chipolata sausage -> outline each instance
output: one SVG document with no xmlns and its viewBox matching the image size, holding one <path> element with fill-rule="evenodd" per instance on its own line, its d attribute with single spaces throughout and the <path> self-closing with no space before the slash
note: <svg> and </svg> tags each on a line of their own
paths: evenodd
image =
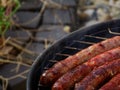
<svg viewBox="0 0 120 90">
<path fill-rule="evenodd" d="M 69 56 L 69 57 L 63 60 L 62 60 L 54 65 L 48 70 L 47 70 L 41 75 L 40 80 L 40 84 L 45 85 L 50 85 L 54 83 L 58 78 L 73 68 L 80 64 L 81 64 L 86 61 L 99 54 L 109 50 L 120 46 L 120 36 L 115 36 L 115 37 L 105 40 L 99 43 L 93 45 L 87 48 L 80 51 L 74 55 L 73 56 Z"/>
<path fill-rule="evenodd" d="M 92 71 L 94 67 L 95 68 L 96 66 L 96 68 L 106 63 L 107 62 L 109 62 L 113 60 L 118 59 L 120 58 L 120 47 L 118 48 L 116 48 L 105 52 L 101 54 L 96 56 L 89 60 L 85 63 L 76 67 L 65 74 L 58 79 L 55 83 L 52 88 L 52 90 L 69 90 L 73 87 L 76 82 L 82 80 L 83 78 L 84 77 Z"/>
<path fill-rule="evenodd" d="M 73 90 L 96 90 L 101 83 L 105 81 L 103 80 L 105 80 L 109 77 L 112 77 L 117 74 L 120 73 L 120 58 L 119 60 L 115 60 L 106 64 L 103 65 L 94 70 L 81 81 L 75 84 L 75 89 Z"/>
<path fill-rule="evenodd" d="M 99 90 L 120 90 L 120 74 L 117 74 L 117 75 L 113 77 L 110 81 L 100 88 Z"/>
</svg>

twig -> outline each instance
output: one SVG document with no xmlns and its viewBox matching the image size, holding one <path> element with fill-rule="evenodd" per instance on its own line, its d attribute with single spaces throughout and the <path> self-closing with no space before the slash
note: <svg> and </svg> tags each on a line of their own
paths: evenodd
<svg viewBox="0 0 120 90">
<path fill-rule="evenodd" d="M 27 25 L 28 25 L 34 22 L 40 17 L 41 17 L 41 16 L 43 13 L 46 7 L 46 3 L 45 5 L 44 3 L 38 15 L 33 18 L 32 19 L 18 25 L 22 26 Z M 16 25 L 18 24 L 13 24 Z"/>
<path fill-rule="evenodd" d="M 3 77 L 3 76 L 0 75 L 0 79 L 2 80 L 2 88 L 3 90 L 7 90 L 8 83 L 8 79 Z"/>
<path fill-rule="evenodd" d="M 8 41 L 9 41 L 11 37 L 7 37 L 9 38 L 5 39 L 4 43 L 3 41 L 3 46 L 5 46 Z"/>
<path fill-rule="evenodd" d="M 44 46 L 46 50 L 48 47 L 48 43 L 47 39 L 44 40 L 45 46 Z"/>
<path fill-rule="evenodd" d="M 36 42 L 40 42 L 44 43 L 45 41 L 46 39 L 48 43 L 53 43 L 54 41 L 54 40 L 46 38 L 45 39 L 39 38 L 32 38 L 32 40 Z"/>
<path fill-rule="evenodd" d="M 29 29 L 25 29 L 21 27 L 21 25 L 16 23 L 13 19 L 10 19 L 10 20 L 12 24 L 13 25 L 14 25 L 20 29 L 26 32 L 27 32 L 27 33 L 31 39 L 32 36 L 30 32 L 29 33 L 30 30 Z"/>
<path fill-rule="evenodd" d="M 14 57 L 10 55 L 5 56 L 1 55 L 3 56 L 0 55 L 0 58 L 4 58 L 3 59 L 12 61 L 16 62 L 16 57 Z M 32 66 L 33 60 L 28 59 L 24 58 L 21 59 L 23 59 L 22 62 L 30 66 L 31 64 Z"/>
<path fill-rule="evenodd" d="M 11 40 L 21 45 L 25 42 L 21 41 L 20 41 L 20 39 L 19 39 L 11 38 Z M 22 40 L 27 40 L 23 38 L 24 39 L 21 39 Z M 20 38 L 22 38 L 21 36 Z"/>
<path fill-rule="evenodd" d="M 24 47 L 27 48 L 32 44 L 33 40 L 31 37 L 31 41 L 30 39 L 29 43 L 26 43 L 28 44 Z M 17 57 L 21 56 L 22 55 L 24 51 L 21 51 L 21 52 Z M 34 55 L 38 55 L 38 53 L 34 52 Z"/>
<path fill-rule="evenodd" d="M 4 37 L 1 37 L 1 41 L 2 39 L 1 43 L 3 40 L 3 42 L 0 46 L 0 48 L 4 47 L 9 40 L 10 38 L 9 36 L 6 40 Z"/>
<path fill-rule="evenodd" d="M 24 48 L 17 44 L 12 42 L 13 41 L 9 40 L 8 43 L 9 44 L 17 48 L 18 49 L 19 49 L 27 53 L 32 55 L 36 53 L 33 53 L 33 52 L 29 50 Z"/>
<path fill-rule="evenodd" d="M 22 52 L 17 55 L 17 60 L 22 61 L 23 61 L 23 59 L 22 55 L 24 51 L 20 51 Z M 27 44 L 26 49 L 32 42 L 31 41 Z M 17 68 L 17 72 L 19 70 L 20 64 L 18 64 Z"/>
<path fill-rule="evenodd" d="M 27 77 L 22 75 L 18 76 L 22 78 L 24 79 L 27 79 Z"/>
<path fill-rule="evenodd" d="M 90 9 L 94 9 L 98 7 L 95 5 L 91 5 L 89 6 L 82 6 L 84 7 L 76 6 L 80 9 L 83 10 Z"/>
<path fill-rule="evenodd" d="M 69 8 L 66 6 L 64 6 L 51 0 L 39 0 L 44 4 L 45 4 L 47 8 L 52 8 L 61 9 L 65 9 L 65 10 Z"/>
<path fill-rule="evenodd" d="M 14 76 L 8 78 L 8 80 L 14 79 L 18 77 L 20 77 L 24 74 L 29 72 L 31 70 L 27 69 L 29 70 L 26 70 Z"/>
<path fill-rule="evenodd" d="M 56 15 L 54 11 L 53 13 L 55 17 L 59 22 L 62 26 L 64 26 L 62 21 L 57 14 Z"/>
<path fill-rule="evenodd" d="M 17 56 L 17 61 L 18 63 L 16 67 L 16 72 L 18 72 L 20 68 L 22 60 L 22 57 L 20 55 L 18 58 Z"/>
<path fill-rule="evenodd" d="M 19 64 L 29 67 L 31 67 L 31 65 L 26 64 L 20 61 L 13 61 L 5 59 L 0 59 L 0 62 L 3 63 L 8 63 L 15 64 Z"/>
</svg>

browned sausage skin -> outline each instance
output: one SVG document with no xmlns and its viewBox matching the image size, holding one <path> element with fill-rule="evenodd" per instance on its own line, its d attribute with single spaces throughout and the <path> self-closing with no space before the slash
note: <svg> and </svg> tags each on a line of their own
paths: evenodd
<svg viewBox="0 0 120 90">
<path fill-rule="evenodd" d="M 115 60 L 106 64 L 105 64 L 102 66 L 101 66 L 94 70 L 88 75 L 80 82 L 75 84 L 75 89 L 73 90 L 96 90 L 96 89 L 99 85 L 99 84 L 103 82 L 106 78 L 114 76 L 116 74 L 120 73 L 120 58 L 119 60 Z"/>
<path fill-rule="evenodd" d="M 99 54 L 109 50 L 116 47 L 120 46 L 120 36 L 115 36 L 115 37 L 108 39 L 99 43 L 93 45 L 83 50 L 82 50 L 76 54 L 67 58 L 66 59 L 61 61 L 57 63 L 51 68 L 43 73 L 41 77 L 40 78 L 40 84 L 44 85 L 48 85 L 52 84 L 61 76 L 73 68 L 80 64 L 81 64 L 86 61 Z"/>
<path fill-rule="evenodd" d="M 67 60 L 65 62 L 64 61 L 61 61 L 54 65 L 53 67 L 48 70 L 47 70 L 42 75 L 40 79 L 40 84 L 45 85 L 45 86 L 48 86 L 54 83 L 60 76 L 63 75 L 65 72 L 70 66 L 69 65 L 71 65 L 72 63 L 70 63 L 72 60 L 78 60 L 76 56 L 73 56 L 73 57 L 71 56 L 64 60 Z M 67 61 L 67 64 L 64 63 Z M 69 65 L 68 65 L 69 62 Z M 62 68 L 62 67 L 64 67 Z M 75 62 L 74 62 L 75 63 Z M 68 66 L 67 66 L 68 65 Z"/>
<path fill-rule="evenodd" d="M 58 79 L 55 83 L 52 88 L 52 90 L 70 90 L 70 88 L 72 88 L 77 81 L 79 81 L 84 78 L 87 74 L 93 70 L 93 68 L 98 67 L 106 63 L 107 62 L 109 62 L 113 60 L 118 59 L 120 58 L 120 47 L 118 48 L 116 48 L 108 51 L 96 56 L 89 60 L 85 63 L 76 67 L 65 74 Z"/>
<path fill-rule="evenodd" d="M 98 90 L 120 90 L 120 73 L 115 76 L 107 83 Z"/>
</svg>

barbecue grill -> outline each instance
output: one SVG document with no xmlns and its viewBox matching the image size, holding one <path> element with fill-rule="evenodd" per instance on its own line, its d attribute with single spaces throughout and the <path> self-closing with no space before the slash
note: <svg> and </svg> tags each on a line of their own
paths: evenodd
<svg viewBox="0 0 120 90">
<path fill-rule="evenodd" d="M 51 88 L 52 87 L 47 87 L 40 85 L 39 80 L 41 74 L 47 69 L 48 69 L 54 64 L 59 61 L 64 59 L 69 56 L 70 56 L 87 47 L 91 45 L 106 39 L 109 38 L 114 37 L 112 36 L 120 35 L 120 20 L 113 20 L 111 21 L 102 23 L 85 28 L 80 29 L 72 33 L 60 40 L 55 43 L 49 48 L 45 51 L 44 52 L 42 55 L 38 56 L 38 57 L 33 64 L 30 72 L 28 77 L 27 84 L 27 90 L 50 90 Z"/>
</svg>

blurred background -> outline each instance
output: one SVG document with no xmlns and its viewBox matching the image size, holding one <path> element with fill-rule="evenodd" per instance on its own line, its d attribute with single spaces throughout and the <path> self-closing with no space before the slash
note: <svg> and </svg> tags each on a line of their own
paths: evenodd
<svg viewBox="0 0 120 90">
<path fill-rule="evenodd" d="M 43 53 L 43 51 L 53 44 L 55 42 L 70 33 L 77 30 L 82 27 L 86 27 L 98 23 L 120 18 L 120 0 L 0 0 L 0 90 L 26 90 L 26 82 L 28 74 L 33 63 L 37 57 L 38 56 Z"/>
</svg>

